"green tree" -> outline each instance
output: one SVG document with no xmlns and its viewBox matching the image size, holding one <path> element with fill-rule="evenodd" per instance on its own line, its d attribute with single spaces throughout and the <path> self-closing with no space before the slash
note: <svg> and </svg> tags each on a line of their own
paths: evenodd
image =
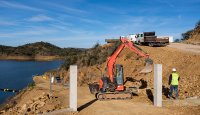
<svg viewBox="0 0 200 115">
<path fill-rule="evenodd" d="M 182 39 L 180 40 L 186 40 L 190 38 L 191 36 L 192 31 L 193 33 L 193 29 L 189 30 L 187 32 L 183 33 L 182 34 Z"/>
</svg>

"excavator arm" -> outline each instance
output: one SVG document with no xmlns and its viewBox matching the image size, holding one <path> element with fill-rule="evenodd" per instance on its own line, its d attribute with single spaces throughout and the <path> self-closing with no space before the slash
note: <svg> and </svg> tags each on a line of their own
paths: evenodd
<svg viewBox="0 0 200 115">
<path fill-rule="evenodd" d="M 135 46 L 133 46 L 132 42 L 127 39 L 128 38 L 123 38 L 121 37 L 120 39 L 122 43 L 121 44 L 115 51 L 108 59 L 107 61 L 108 73 L 109 77 L 103 77 L 99 80 L 99 84 L 93 83 L 95 84 L 89 84 L 89 86 L 91 93 L 95 94 L 96 98 L 99 100 L 105 100 L 122 99 L 131 99 L 132 97 L 132 91 L 124 88 L 124 83 L 122 79 L 123 79 L 123 66 L 121 65 L 116 65 L 116 71 L 117 75 L 115 76 L 116 78 L 116 82 L 114 79 L 114 67 L 116 60 L 116 59 L 122 50 L 126 47 L 127 47 L 132 51 L 142 57 L 149 59 L 149 55 L 145 53 L 140 50 Z"/>
<path fill-rule="evenodd" d="M 117 57 L 124 48 L 127 47 L 132 51 L 140 56 L 145 58 L 149 58 L 149 55 L 139 50 L 135 47 L 133 45 L 131 41 L 130 41 L 126 38 L 124 38 L 120 37 L 120 40 L 122 43 L 115 51 L 112 56 L 109 57 L 107 62 L 108 70 L 108 74 L 111 81 L 112 83 L 114 80 L 114 75 L 113 71 L 114 65 L 116 61 L 116 59 Z"/>
</svg>

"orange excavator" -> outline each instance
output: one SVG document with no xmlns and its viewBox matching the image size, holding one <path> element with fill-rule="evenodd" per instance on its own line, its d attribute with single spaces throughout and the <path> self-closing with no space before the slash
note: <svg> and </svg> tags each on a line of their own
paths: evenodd
<svg viewBox="0 0 200 115">
<path fill-rule="evenodd" d="M 116 59 L 122 50 L 126 47 L 127 47 L 132 51 L 140 56 L 145 58 L 147 59 L 146 63 L 146 67 L 140 72 L 145 73 L 147 73 L 152 71 L 152 67 L 151 66 L 153 62 L 150 58 L 149 60 L 149 55 L 138 49 L 137 46 L 134 46 L 133 43 L 126 38 L 120 37 L 121 44 L 108 59 L 107 62 L 108 72 L 108 76 L 102 76 L 100 80 L 99 79 L 99 84 L 89 84 L 90 89 L 91 93 L 97 92 L 96 93 L 96 97 L 98 100 L 102 100 L 121 99 L 130 99 L 132 98 L 132 94 L 133 92 L 124 86 L 124 79 L 123 66 L 118 64 L 116 64 L 116 68 L 115 65 Z M 114 70 L 115 71 L 115 75 L 114 72 Z M 113 69 L 115 68 L 115 70 Z"/>
</svg>

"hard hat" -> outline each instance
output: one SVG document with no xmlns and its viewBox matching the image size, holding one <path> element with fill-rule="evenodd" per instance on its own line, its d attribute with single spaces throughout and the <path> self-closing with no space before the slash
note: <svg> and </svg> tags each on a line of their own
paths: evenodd
<svg viewBox="0 0 200 115">
<path fill-rule="evenodd" d="M 175 73 L 176 69 L 177 68 L 172 68 L 172 72 L 173 70 Z"/>
</svg>

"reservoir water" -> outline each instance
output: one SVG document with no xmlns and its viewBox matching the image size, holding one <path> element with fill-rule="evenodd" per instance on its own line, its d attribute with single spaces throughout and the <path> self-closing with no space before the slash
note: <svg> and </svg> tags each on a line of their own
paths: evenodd
<svg viewBox="0 0 200 115">
<path fill-rule="evenodd" d="M 29 83 L 33 82 L 33 78 L 32 80 L 33 75 L 39 74 L 40 75 L 49 70 L 59 68 L 63 61 L 58 61 L 60 60 L 54 61 L 19 61 L 1 60 L 0 63 L 0 88 L 5 89 L 3 88 L 12 89 L 20 90 L 27 86 Z M 6 98 L 13 96 L 16 93 L 8 92 L 4 92 L 0 91 L 0 103 L 1 103 L 6 100 Z"/>
</svg>

